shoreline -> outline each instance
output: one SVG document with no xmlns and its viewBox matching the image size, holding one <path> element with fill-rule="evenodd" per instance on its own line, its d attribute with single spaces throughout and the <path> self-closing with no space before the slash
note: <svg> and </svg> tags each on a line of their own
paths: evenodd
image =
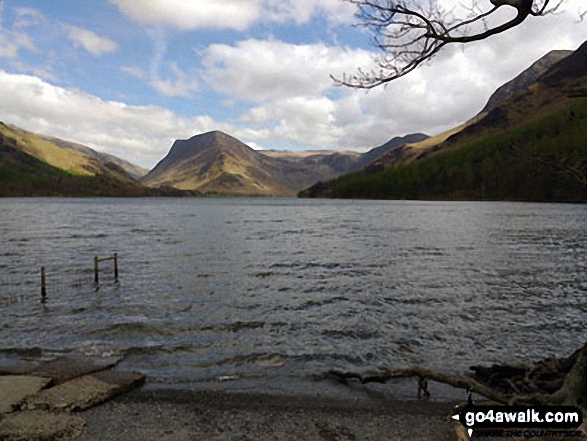
<svg viewBox="0 0 587 441">
<path fill-rule="evenodd" d="M 147 385 L 79 414 L 88 422 L 80 441 L 140 439 L 145 440 L 190 440 L 194 439 L 217 440 L 302 440 L 430 440 L 450 440 L 451 432 L 447 417 L 455 403 L 445 402 L 401 400 L 382 394 L 358 395 L 354 397 L 336 398 L 319 394 L 290 395 L 216 390 L 195 390 L 151 387 Z"/>
</svg>

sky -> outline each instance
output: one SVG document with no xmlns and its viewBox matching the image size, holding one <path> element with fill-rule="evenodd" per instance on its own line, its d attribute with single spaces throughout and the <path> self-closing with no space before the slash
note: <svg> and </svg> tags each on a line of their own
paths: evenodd
<svg viewBox="0 0 587 441">
<path fill-rule="evenodd" d="M 531 19 L 509 31 L 478 43 L 448 46 L 431 62 L 389 85 L 366 91 L 337 86 L 331 78 L 354 73 L 359 68 L 369 69 L 378 53 L 368 30 L 356 26 L 355 5 L 341 0 L 0 0 L 0 121 L 38 133 L 80 143 L 151 169 L 166 155 L 174 141 L 213 130 L 222 130 L 256 149 L 303 150 L 352 150 L 364 152 L 395 137 L 417 132 L 434 135 L 458 125 L 479 113 L 494 90 L 553 49 L 575 50 L 587 37 L 587 22 L 581 22 L 579 12 L 585 0 L 566 0 L 558 14 Z M 447 8 L 458 8 L 469 0 L 432 0 Z M 490 0 L 478 0 L 482 6 Z"/>
</svg>

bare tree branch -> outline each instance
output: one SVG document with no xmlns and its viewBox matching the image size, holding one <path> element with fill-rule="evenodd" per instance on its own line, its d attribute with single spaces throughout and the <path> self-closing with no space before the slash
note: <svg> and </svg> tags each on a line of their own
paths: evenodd
<svg viewBox="0 0 587 441">
<path fill-rule="evenodd" d="M 413 71 L 423 63 L 432 59 L 445 45 L 453 43 L 468 43 L 485 39 L 508 30 L 521 24 L 530 16 L 538 17 L 556 12 L 565 0 L 481 0 L 488 5 L 483 9 L 476 0 L 472 0 L 468 16 L 460 17 L 454 16 L 453 11 L 444 11 L 435 0 L 422 1 L 406 0 L 345 0 L 357 6 L 358 25 L 373 31 L 375 45 L 382 53 L 375 61 L 379 69 L 370 71 L 358 70 L 356 74 L 346 75 L 341 78 L 332 77 L 337 84 L 356 88 L 371 89 L 404 76 Z M 489 24 L 495 13 L 504 6 L 516 9 L 516 15 L 507 21 L 493 25 Z"/>
<path fill-rule="evenodd" d="M 494 365 L 490 367 L 478 366 L 473 367 L 476 378 L 453 376 L 438 371 L 417 366 L 402 368 L 390 368 L 374 373 L 345 372 L 333 369 L 325 373 L 321 378 L 333 378 L 345 381 L 352 379 L 358 380 L 363 384 L 376 382 L 384 383 L 392 379 L 418 377 L 418 399 L 423 389 L 425 397 L 429 396 L 427 389 L 427 380 L 434 381 L 474 392 L 498 403 L 509 405 L 533 404 L 546 405 L 560 404 L 585 406 L 587 402 L 587 343 L 568 357 L 545 359 L 531 365 Z"/>
</svg>

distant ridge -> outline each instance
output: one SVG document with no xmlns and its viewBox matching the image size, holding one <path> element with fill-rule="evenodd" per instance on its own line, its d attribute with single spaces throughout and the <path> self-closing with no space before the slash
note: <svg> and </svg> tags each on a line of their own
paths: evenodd
<svg viewBox="0 0 587 441">
<path fill-rule="evenodd" d="M 213 131 L 193 136 L 186 140 L 178 140 L 174 142 L 169 152 L 141 181 L 147 185 L 154 187 L 163 185 L 185 190 L 196 190 L 205 194 L 218 195 L 293 196 L 300 190 L 318 181 L 330 178 L 362 168 L 387 151 L 413 140 L 425 139 L 427 135 L 417 134 L 394 138 L 387 143 L 364 154 L 331 151 L 302 154 L 297 155 L 290 152 L 271 151 L 267 152 L 255 150 L 228 134 L 218 131 Z"/>
<path fill-rule="evenodd" d="M 266 157 L 230 135 L 219 131 L 214 131 L 194 136 L 186 140 L 176 140 L 169 152 L 141 181 L 148 185 L 153 186 L 166 185 L 181 189 L 197 190 L 207 194 L 266 195 L 292 195 L 294 191 L 281 176 L 273 176 L 280 170 L 275 170 L 276 165 L 281 165 L 281 161 Z"/>
</svg>

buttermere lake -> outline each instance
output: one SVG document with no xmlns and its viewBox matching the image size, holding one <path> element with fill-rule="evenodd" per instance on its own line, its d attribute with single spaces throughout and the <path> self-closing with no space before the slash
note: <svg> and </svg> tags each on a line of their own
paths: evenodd
<svg viewBox="0 0 587 441">
<path fill-rule="evenodd" d="M 584 343 L 587 327 L 587 205 L 469 202 L 352 201 L 255 198 L 191 199 L 0 199 L 0 361 L 7 363 L 71 353 L 99 356 L 123 356 L 125 368 L 144 371 L 153 383 L 188 383 L 251 378 L 304 378 L 332 368 L 363 371 L 390 366 L 420 365 L 463 375 L 472 364 L 500 362 L 529 362 L 553 355 L 568 355 Z M 101 262 L 100 284 L 94 284 L 94 255 L 104 256 L 119 253 L 119 279 L 115 283 L 111 262 Z M 47 272 L 47 303 L 41 304 L 40 266 Z"/>
</svg>

